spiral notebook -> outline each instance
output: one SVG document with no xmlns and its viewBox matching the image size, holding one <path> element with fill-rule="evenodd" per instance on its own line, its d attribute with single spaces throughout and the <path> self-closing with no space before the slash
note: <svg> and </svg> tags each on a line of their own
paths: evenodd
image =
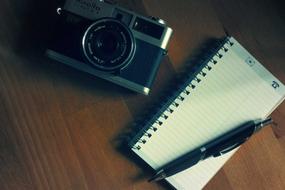
<svg viewBox="0 0 285 190">
<path fill-rule="evenodd" d="M 158 112 L 151 117 L 151 119 L 141 125 L 139 131 L 132 139 L 128 144 L 134 152 L 153 168 L 157 169 L 174 159 L 192 150 L 221 135 L 247 121 L 257 119 L 264 119 L 269 116 L 274 109 L 284 100 L 285 92 L 285 86 L 267 70 L 243 47 L 232 37 L 227 37 L 220 41 L 218 46 L 214 49 L 209 50 L 208 57 L 195 72 L 189 75 L 184 83 L 168 99 L 160 108 Z M 235 150 L 216 158 L 209 158 L 186 170 L 166 179 L 171 185 L 177 189 L 202 189 L 207 183 L 212 178 L 235 151 Z"/>
</svg>

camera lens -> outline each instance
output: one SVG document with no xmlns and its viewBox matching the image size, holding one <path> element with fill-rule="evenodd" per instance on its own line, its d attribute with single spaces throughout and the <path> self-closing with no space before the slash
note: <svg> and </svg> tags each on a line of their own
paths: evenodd
<svg viewBox="0 0 285 190">
<path fill-rule="evenodd" d="M 97 57 L 103 60 L 107 60 L 110 58 L 114 58 L 118 57 L 121 53 L 122 49 L 123 51 L 125 47 L 124 40 L 120 38 L 122 37 L 113 31 L 109 31 L 101 30 L 102 31 L 98 31 L 94 37 L 94 38 L 89 44 L 91 49 L 96 53 Z"/>
<path fill-rule="evenodd" d="M 86 57 L 91 64 L 96 67 L 102 70 L 107 71 L 112 71 L 126 66 L 130 61 L 134 53 L 135 45 L 132 34 L 126 26 L 117 20 L 110 18 L 106 19 L 102 19 L 94 23 L 89 27 L 85 33 L 83 40 L 83 50 Z"/>
<path fill-rule="evenodd" d="M 107 55 L 114 54 L 118 48 L 119 44 L 119 43 L 116 37 L 112 32 L 109 31 L 104 34 L 103 33 L 100 39 L 99 37 L 99 39 L 96 45 L 97 45 L 98 50 L 102 51 L 103 54 Z"/>
</svg>

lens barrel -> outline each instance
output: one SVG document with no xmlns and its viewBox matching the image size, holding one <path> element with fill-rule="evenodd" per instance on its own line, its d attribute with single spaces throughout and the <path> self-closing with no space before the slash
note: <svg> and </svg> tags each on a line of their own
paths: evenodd
<svg viewBox="0 0 285 190">
<path fill-rule="evenodd" d="M 86 31 L 83 38 L 82 42 L 84 55 L 91 64 L 97 68 L 104 71 L 112 71 L 123 68 L 128 65 L 133 57 L 135 50 L 135 45 L 134 38 L 129 28 L 119 21 L 113 18 L 105 18 L 97 21 L 90 25 Z"/>
</svg>

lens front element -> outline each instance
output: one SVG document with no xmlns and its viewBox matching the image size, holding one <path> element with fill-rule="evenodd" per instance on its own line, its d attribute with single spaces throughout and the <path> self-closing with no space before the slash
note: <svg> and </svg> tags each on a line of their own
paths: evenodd
<svg viewBox="0 0 285 190">
<path fill-rule="evenodd" d="M 133 56 L 135 49 L 135 45 L 134 41 L 133 36 L 130 31 L 125 25 L 118 21 L 112 18 L 108 18 L 99 20 L 91 25 L 86 31 L 83 38 L 83 50 L 86 57 L 91 64 L 99 69 L 106 71 L 111 71 L 125 67 L 129 63 Z"/>
</svg>

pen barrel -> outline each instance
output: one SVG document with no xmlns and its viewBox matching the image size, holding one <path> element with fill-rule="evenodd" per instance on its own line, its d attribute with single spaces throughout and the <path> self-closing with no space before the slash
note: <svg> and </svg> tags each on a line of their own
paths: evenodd
<svg viewBox="0 0 285 190">
<path fill-rule="evenodd" d="M 254 134 L 255 130 L 256 123 L 254 121 L 250 121 L 228 132 L 220 137 L 217 138 L 213 140 L 209 143 L 205 145 L 206 149 L 207 149 L 205 158 L 212 156 L 216 157 L 226 153 L 241 145 L 244 142 L 253 134 Z"/>
<path fill-rule="evenodd" d="M 215 139 L 214 139 L 201 148 L 196 149 L 188 153 L 183 155 L 177 159 L 165 165 L 161 170 L 166 177 L 169 177 L 175 174 L 191 167 L 196 164 L 201 160 L 203 160 L 211 156 L 215 157 L 230 151 L 240 145 L 248 139 L 255 132 L 257 127 L 261 124 L 261 129 L 264 125 L 262 124 L 269 124 L 273 120 L 263 120 L 265 121 L 256 123 L 255 121 L 250 121 L 238 127 Z"/>
<path fill-rule="evenodd" d="M 190 152 L 171 162 L 164 167 L 163 168 L 164 171 L 167 176 L 168 177 L 169 177 L 177 173 L 187 169 L 196 164 L 201 160 L 202 160 L 204 156 L 204 152 L 202 152 L 199 148 L 198 150 L 194 150 Z"/>
</svg>

